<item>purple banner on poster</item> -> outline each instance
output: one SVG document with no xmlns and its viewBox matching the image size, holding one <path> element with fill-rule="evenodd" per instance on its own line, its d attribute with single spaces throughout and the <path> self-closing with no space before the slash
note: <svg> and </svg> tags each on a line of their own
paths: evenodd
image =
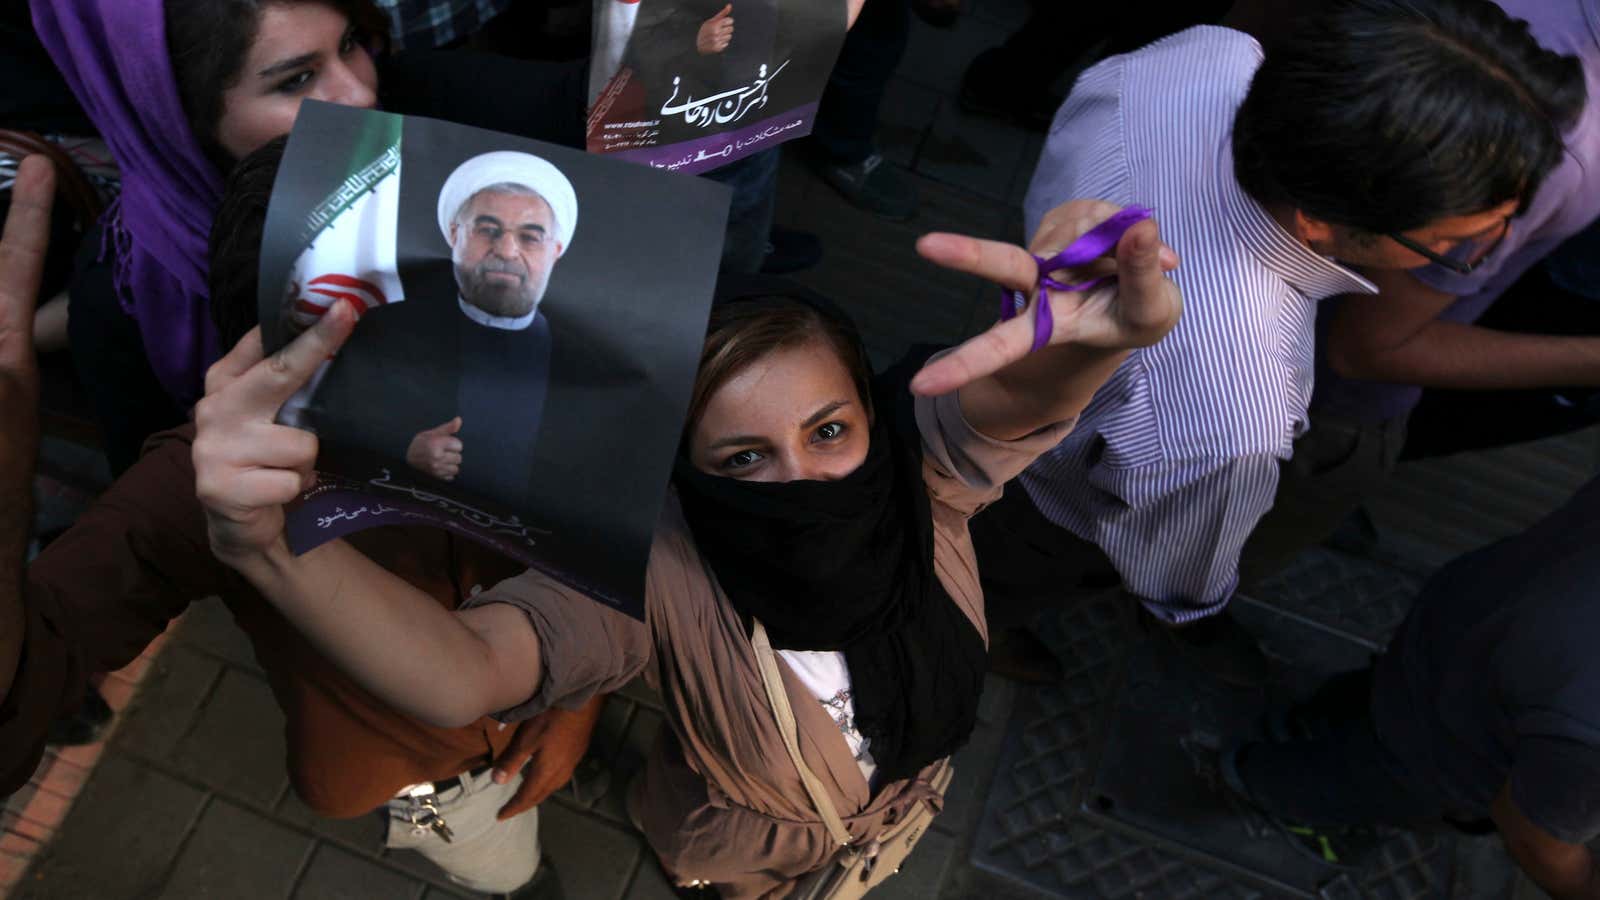
<svg viewBox="0 0 1600 900">
<path fill-rule="evenodd" d="M 817 104 L 811 103 L 780 115 L 767 118 L 749 126 L 667 146 L 618 151 L 608 154 L 615 158 L 681 173 L 696 174 L 718 168 L 734 160 L 809 134 L 812 128 Z"/>
</svg>

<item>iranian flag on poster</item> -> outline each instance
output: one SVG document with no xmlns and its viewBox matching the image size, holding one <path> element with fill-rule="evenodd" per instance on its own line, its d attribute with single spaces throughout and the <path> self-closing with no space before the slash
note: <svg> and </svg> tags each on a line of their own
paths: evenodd
<svg viewBox="0 0 1600 900">
<path fill-rule="evenodd" d="M 397 246 L 400 194 L 402 116 L 375 113 L 364 120 L 364 127 L 349 156 L 344 180 L 306 216 L 299 242 L 303 248 L 292 264 L 286 286 L 282 332 L 288 339 L 311 327 L 333 304 L 345 300 L 353 301 L 361 315 L 381 305 L 404 301 L 403 288 L 398 272 Z M 321 383 L 327 364 L 279 410 L 280 423 L 305 427 L 303 410 Z"/>
<path fill-rule="evenodd" d="M 355 145 L 348 162 L 346 179 L 307 215 L 301 242 L 304 248 L 291 267 L 287 288 L 289 302 L 282 305 L 290 319 L 286 324 L 288 333 L 295 334 L 313 325 L 333 303 L 346 299 L 356 302 L 363 313 L 378 306 L 404 300 L 396 256 L 400 195 L 402 117 L 394 115 L 373 115 Z"/>
</svg>

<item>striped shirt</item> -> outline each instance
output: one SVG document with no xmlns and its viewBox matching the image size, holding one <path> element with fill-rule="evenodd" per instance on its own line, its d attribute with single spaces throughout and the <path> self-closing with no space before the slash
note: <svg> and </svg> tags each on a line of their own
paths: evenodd
<svg viewBox="0 0 1600 900">
<path fill-rule="evenodd" d="M 1257 42 L 1241 32 L 1206 26 L 1182 32 L 1129 54 L 1113 57 L 1084 72 L 1056 117 L 1024 205 L 1030 235 L 1048 210 L 1070 198 L 1098 198 L 1120 205 L 1138 203 L 1154 207 L 1165 239 L 1183 261 L 1174 276 L 1184 296 L 1184 314 L 1175 329 L 1158 345 L 1135 352 L 1096 394 L 1069 437 L 1025 472 L 1021 481 L 1044 516 L 1100 547 L 1116 566 L 1126 586 L 1166 621 L 1186 622 L 1219 611 L 1236 588 L 1239 551 L 1258 520 L 1273 504 L 1279 461 L 1290 457 L 1294 440 L 1305 431 L 1312 386 L 1315 301 L 1340 293 L 1375 292 L 1373 284 L 1302 245 L 1241 189 L 1234 177 L 1229 129 L 1263 55 Z"/>
</svg>

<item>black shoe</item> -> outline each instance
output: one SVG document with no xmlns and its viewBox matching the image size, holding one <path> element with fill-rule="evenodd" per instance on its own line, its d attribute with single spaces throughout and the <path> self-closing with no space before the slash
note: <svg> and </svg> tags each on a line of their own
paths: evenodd
<svg viewBox="0 0 1600 900">
<path fill-rule="evenodd" d="M 883 218 L 893 221 L 909 220 L 915 213 L 918 205 L 915 189 L 908 178 L 889 165 L 880 153 L 874 152 L 865 159 L 852 164 L 824 163 L 818 166 L 819 175 L 853 204 Z"/>
<path fill-rule="evenodd" d="M 962 4 L 958 2 L 948 5 L 941 4 L 937 5 L 927 0 L 912 0 L 911 6 L 916 15 L 926 23 L 932 27 L 944 29 L 952 28 L 960 18 Z"/>
<path fill-rule="evenodd" d="M 1321 864 L 1348 869 L 1358 868 L 1379 851 L 1384 839 L 1373 826 L 1323 826 L 1295 821 L 1275 814 L 1263 800 L 1252 792 L 1245 782 L 1241 769 L 1246 753 L 1258 742 L 1245 742 L 1224 750 L 1219 759 L 1219 766 L 1224 783 L 1232 793 L 1271 823 L 1297 852 Z"/>
<path fill-rule="evenodd" d="M 1139 612 L 1142 625 L 1167 639 L 1181 656 L 1207 673 L 1227 684 L 1240 687 L 1258 687 L 1268 683 L 1272 673 L 1271 663 L 1262 651 L 1256 638 L 1225 611 L 1185 625 L 1173 625 L 1161 620 L 1141 606 Z"/>
<path fill-rule="evenodd" d="M 491 895 L 499 900 L 564 900 L 564 896 L 554 864 L 547 855 L 541 858 L 538 868 L 530 880 L 514 891 L 505 894 Z"/>
<path fill-rule="evenodd" d="M 1046 87 L 1023 84 L 1008 63 L 1007 50 L 997 47 L 981 52 L 969 65 L 963 76 L 958 97 L 960 108 L 968 113 L 1012 120 L 1025 129 L 1042 133 L 1047 132 L 1063 99 L 1052 94 Z"/>
<path fill-rule="evenodd" d="M 989 649 L 989 670 L 1000 677 L 1027 684 L 1058 684 L 1065 679 L 1064 668 L 1053 652 L 1032 632 L 1022 627 L 1012 627 L 999 630 L 993 634 Z"/>
<path fill-rule="evenodd" d="M 47 736 L 47 743 L 58 746 L 75 746 L 95 743 L 101 738 L 114 716 L 114 712 L 95 688 L 91 686 L 86 688 L 81 707 L 72 714 L 57 717 L 51 724 Z"/>
<path fill-rule="evenodd" d="M 775 225 L 771 230 L 760 270 L 763 274 L 780 275 L 796 272 L 813 267 L 819 263 L 823 254 L 821 243 L 815 234 Z"/>
</svg>

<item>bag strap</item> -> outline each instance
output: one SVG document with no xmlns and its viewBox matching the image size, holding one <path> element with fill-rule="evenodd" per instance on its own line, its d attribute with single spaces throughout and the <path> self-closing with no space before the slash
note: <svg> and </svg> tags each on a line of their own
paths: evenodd
<svg viewBox="0 0 1600 900">
<path fill-rule="evenodd" d="M 759 620 L 753 620 L 752 639 L 764 687 L 789 756 L 798 770 L 803 784 L 815 808 L 834 840 L 842 846 L 848 847 L 853 839 L 837 813 L 820 780 L 803 760 L 797 738 L 797 725 L 766 630 Z"/>
</svg>

